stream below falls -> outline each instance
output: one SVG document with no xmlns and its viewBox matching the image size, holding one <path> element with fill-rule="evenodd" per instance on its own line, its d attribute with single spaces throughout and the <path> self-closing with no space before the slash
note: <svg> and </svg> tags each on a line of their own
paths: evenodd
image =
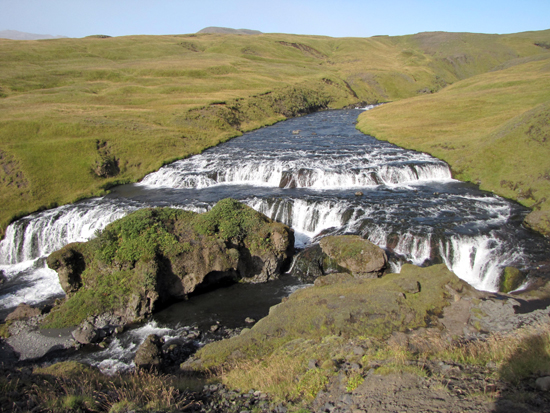
<svg viewBox="0 0 550 413">
<path fill-rule="evenodd" d="M 221 199 L 232 197 L 295 229 L 296 248 L 306 247 L 322 236 L 340 234 L 359 234 L 388 251 L 392 271 L 397 273 L 405 262 L 421 265 L 443 263 L 458 276 L 479 290 L 496 291 L 504 267 L 513 265 L 528 274 L 534 274 L 541 265 L 546 265 L 550 254 L 550 245 L 544 238 L 521 227 L 522 220 L 529 211 L 518 204 L 478 189 L 473 185 L 454 180 L 447 164 L 426 154 L 404 149 L 363 134 L 354 128 L 360 110 L 338 110 L 321 112 L 289 120 L 248 133 L 190 158 L 172 163 L 147 176 L 140 183 L 115 187 L 108 196 L 83 201 L 27 216 L 10 225 L 0 246 L 0 268 L 7 280 L 0 286 L 0 314 L 4 315 L 20 303 L 37 304 L 64 295 L 55 272 L 46 267 L 45 260 L 48 254 L 71 242 L 89 240 L 109 223 L 137 209 L 152 206 L 167 206 L 205 212 Z M 223 292 L 216 290 L 175 305 L 158 314 L 153 322 L 127 334 L 125 346 L 120 342 L 106 350 L 104 359 L 126 360 L 123 365 L 132 364 L 129 355 L 150 330 L 175 335 L 188 328 L 220 322 L 233 327 L 242 327 L 247 313 L 257 319 L 267 314 L 268 308 L 298 287 L 299 282 L 291 277 L 282 277 L 282 281 L 268 286 L 234 286 Z"/>
</svg>

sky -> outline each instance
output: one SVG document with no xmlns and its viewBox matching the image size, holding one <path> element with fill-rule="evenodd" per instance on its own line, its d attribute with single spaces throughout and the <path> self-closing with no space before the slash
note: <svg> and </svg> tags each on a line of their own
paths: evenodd
<svg viewBox="0 0 550 413">
<path fill-rule="evenodd" d="M 511 33 L 550 29 L 550 0 L 430 0 L 209 0 L 0 0 L 0 30 L 15 30 L 38 34 L 62 35 L 70 37 L 81 37 L 97 34 L 116 36 L 146 34 L 153 35 L 194 33 L 205 27 L 214 26 L 259 30 L 265 33 L 285 33 L 319 35 L 335 37 L 369 37 L 375 35 L 403 35 L 429 31 L 469 32 L 480 33 Z"/>
</svg>

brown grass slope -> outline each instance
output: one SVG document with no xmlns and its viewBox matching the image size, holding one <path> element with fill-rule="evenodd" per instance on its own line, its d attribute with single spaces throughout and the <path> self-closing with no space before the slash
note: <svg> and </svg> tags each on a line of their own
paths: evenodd
<svg viewBox="0 0 550 413">
<path fill-rule="evenodd" d="M 403 37 L 345 38 L 267 34 L 252 36 L 209 34 L 170 36 L 139 36 L 29 41 L 0 40 L 0 229 L 4 229 L 11 219 L 39 209 L 74 201 L 83 197 L 99 195 L 115 183 L 135 181 L 169 161 L 189 156 L 245 132 L 289 117 L 327 108 L 338 108 L 361 101 L 374 102 L 393 101 L 436 91 L 459 80 L 522 59 L 535 59 L 549 52 L 542 46 L 550 41 L 549 31 L 502 36 L 490 35 L 431 33 Z"/>
</svg>

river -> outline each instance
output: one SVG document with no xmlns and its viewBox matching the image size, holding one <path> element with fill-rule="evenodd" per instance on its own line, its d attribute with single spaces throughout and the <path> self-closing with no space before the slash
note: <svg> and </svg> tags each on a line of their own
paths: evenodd
<svg viewBox="0 0 550 413">
<path fill-rule="evenodd" d="M 361 133 L 354 128 L 359 109 L 321 112 L 285 121 L 244 135 L 190 158 L 172 163 L 145 177 L 140 183 L 117 187 L 106 197 L 86 200 L 28 216 L 10 225 L 0 246 L 0 267 L 7 280 L 0 288 L 0 310 L 4 314 L 19 303 L 37 304 L 63 295 L 56 273 L 45 267 L 45 257 L 69 242 L 88 240 L 109 223 L 137 209 L 152 206 L 169 206 L 201 212 L 209 210 L 219 199 L 233 197 L 274 219 L 292 227 L 296 235 L 296 248 L 303 248 L 326 234 L 359 234 L 388 251 L 392 271 L 397 272 L 406 261 L 420 266 L 443 262 L 461 278 L 480 290 L 497 291 L 500 274 L 506 266 L 515 266 L 529 275 L 550 253 L 550 246 L 544 238 L 523 228 L 521 223 L 528 210 L 518 204 L 478 189 L 472 185 L 454 180 L 447 164 L 426 154 L 403 149 Z M 280 286 L 277 293 L 268 288 L 265 293 L 279 298 L 296 282 L 290 282 Z"/>
</svg>

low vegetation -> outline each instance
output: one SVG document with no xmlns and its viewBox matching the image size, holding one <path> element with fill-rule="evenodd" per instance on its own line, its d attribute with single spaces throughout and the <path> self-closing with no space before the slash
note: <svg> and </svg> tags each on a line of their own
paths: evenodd
<svg viewBox="0 0 550 413">
<path fill-rule="evenodd" d="M 515 200 L 530 208 L 541 211 L 529 218 L 531 227 L 550 236 L 549 216 L 550 212 L 550 170 L 547 160 L 550 154 L 550 52 L 535 58 L 519 59 L 490 72 L 457 82 L 436 94 L 406 99 L 380 107 L 361 116 L 358 127 L 361 131 L 404 147 L 429 153 L 448 162 L 451 166 L 455 178 L 479 184 L 481 188 Z"/>
<path fill-rule="evenodd" d="M 75 362 L 61 362 L 50 366 L 34 369 L 32 376 L 22 376 L 12 373 L 0 378 L 0 409 L 4 411 L 23 412 L 38 408 L 38 411 L 59 412 L 127 412 L 132 410 L 159 411 L 178 411 L 191 404 L 188 396 L 189 390 L 201 385 L 201 381 L 195 378 L 192 382 L 187 377 L 165 376 L 143 371 L 116 377 L 103 376 L 97 369 Z"/>
<path fill-rule="evenodd" d="M 74 201 L 83 197 L 103 194 L 114 184 L 137 180 L 168 162 L 189 156 L 245 132 L 289 117 L 327 108 L 338 108 L 359 102 L 385 102 L 436 92 L 450 84 L 523 59 L 532 60 L 549 53 L 542 45 L 550 41 L 548 31 L 503 36 L 442 33 L 426 33 L 412 36 L 335 39 L 323 37 L 270 34 L 247 36 L 208 34 L 165 36 L 93 37 L 34 41 L 0 40 L 0 203 L 0 229 L 4 230 L 11 220 L 34 211 Z M 537 73 L 533 72 L 523 83 L 537 83 Z M 509 100 L 511 109 L 518 104 Z"/>
<path fill-rule="evenodd" d="M 288 227 L 274 222 L 263 215 L 235 200 L 226 199 L 217 203 L 209 212 L 202 214 L 170 208 L 150 208 L 139 210 L 110 224 L 90 242 L 70 244 L 50 255 L 47 260 L 49 267 L 58 271 L 61 285 L 69 296 L 48 315 L 47 327 L 60 327 L 76 325 L 88 317 L 109 312 L 122 316 L 127 322 L 138 321 L 151 314 L 155 308 L 171 300 L 184 298 L 197 288 L 224 279 L 236 281 L 263 281 L 276 277 L 290 257 L 289 253 L 293 247 L 293 236 Z M 256 279 L 263 276 L 267 279 Z"/>
<path fill-rule="evenodd" d="M 366 337 L 370 340 L 384 340 L 394 331 L 403 331 L 428 326 L 435 321 L 449 303 L 451 297 L 446 293 L 445 284 L 456 290 L 468 287 L 443 265 L 423 269 L 406 264 L 400 274 L 390 274 L 378 279 L 357 279 L 345 274 L 326 276 L 333 281 L 325 281 L 323 286 L 300 290 L 290 296 L 288 300 L 271 309 L 269 316 L 259 321 L 251 330 L 231 339 L 210 344 L 199 351 L 198 355 L 204 368 L 224 370 L 224 379 L 227 384 L 243 389 L 259 388 L 287 399 L 296 391 L 294 379 L 307 373 L 309 360 L 315 359 L 320 367 L 325 362 L 329 362 L 324 370 L 331 371 L 330 360 L 336 357 L 339 350 L 345 348 L 348 340 L 358 337 Z M 407 293 L 412 278 L 423 287 L 417 293 Z M 306 383 L 313 378 L 306 376 Z"/>
<path fill-rule="evenodd" d="M 335 380 L 341 382 L 344 373 L 346 391 L 351 392 L 362 383 L 367 373 L 383 374 L 405 372 L 437 379 L 437 372 L 431 367 L 439 363 L 457 365 L 468 374 L 469 369 L 484 371 L 487 380 L 502 383 L 502 389 L 536 377 L 547 375 L 550 367 L 550 324 L 542 324 L 503 334 L 493 333 L 485 339 L 470 340 L 444 335 L 437 322 L 444 308 L 456 299 L 450 292 L 454 290 L 467 294 L 468 288 L 442 265 L 423 269 L 406 264 L 401 274 L 390 274 L 379 279 L 359 280 L 348 277 L 333 277 L 333 283 L 323 283 L 297 292 L 275 308 L 253 328 L 237 337 L 207 345 L 197 353 L 200 363 L 192 362 L 199 370 L 208 369 L 228 386 L 246 391 L 250 389 L 262 389 L 276 399 L 293 403 L 297 406 L 308 406 L 320 390 L 326 390 L 329 383 Z M 416 293 L 406 293 L 411 278 L 420 283 L 422 289 Z M 342 370 L 342 365 L 356 363 L 356 370 Z"/>
</svg>

